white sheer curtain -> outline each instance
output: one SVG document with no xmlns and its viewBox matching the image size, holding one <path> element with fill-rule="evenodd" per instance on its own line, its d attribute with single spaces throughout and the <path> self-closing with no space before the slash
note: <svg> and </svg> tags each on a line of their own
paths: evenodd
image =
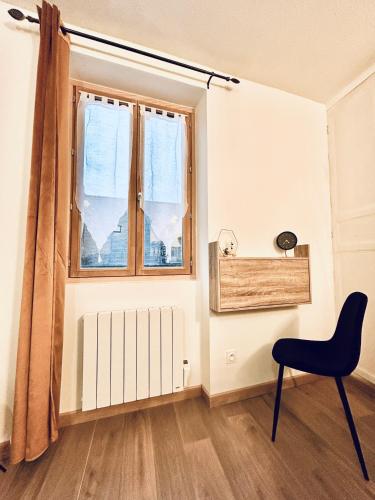
<svg viewBox="0 0 375 500">
<path fill-rule="evenodd" d="M 151 240 L 165 244 L 167 257 L 171 258 L 171 250 L 173 246 L 182 245 L 182 220 L 186 213 L 188 205 L 187 200 L 187 153 L 186 116 L 141 106 L 140 112 L 141 120 L 141 157 L 143 184 L 142 195 L 140 203 L 146 218 L 151 227 Z"/>
<path fill-rule="evenodd" d="M 118 229 L 119 220 L 127 213 L 132 146 L 133 104 L 80 91 L 77 120 L 77 141 L 78 147 L 76 203 L 81 213 L 82 225 L 86 227 L 97 246 L 100 261 L 100 252 L 111 233 Z"/>
</svg>

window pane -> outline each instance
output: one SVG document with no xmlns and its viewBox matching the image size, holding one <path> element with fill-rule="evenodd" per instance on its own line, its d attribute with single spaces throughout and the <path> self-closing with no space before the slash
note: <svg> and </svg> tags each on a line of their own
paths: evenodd
<svg viewBox="0 0 375 500">
<path fill-rule="evenodd" d="M 126 106 L 113 101 L 110 105 L 105 98 L 98 102 L 94 100 L 94 96 L 87 94 L 81 94 L 78 115 L 78 128 L 81 133 L 78 137 L 79 147 L 77 188 L 76 199 L 78 208 L 81 214 L 81 268 L 101 268 L 105 267 L 126 268 L 128 264 L 128 199 L 131 157 L 131 143 L 132 111 Z"/>
<path fill-rule="evenodd" d="M 185 118 L 180 116 L 169 117 L 165 114 L 159 115 L 154 112 L 143 111 L 143 182 L 144 238 L 144 267 L 183 267 L 183 220 L 186 210 L 185 186 L 186 182 L 186 166 L 185 161 L 186 147 Z"/>
<path fill-rule="evenodd" d="M 145 216 L 144 225 L 144 267 L 176 267 L 183 266 L 183 246 L 182 244 L 183 226 L 181 218 L 175 218 L 172 208 L 166 204 L 154 202 L 149 207 L 148 215 Z M 154 227 L 157 230 L 160 225 L 164 226 L 162 234 L 156 234 Z"/>
</svg>

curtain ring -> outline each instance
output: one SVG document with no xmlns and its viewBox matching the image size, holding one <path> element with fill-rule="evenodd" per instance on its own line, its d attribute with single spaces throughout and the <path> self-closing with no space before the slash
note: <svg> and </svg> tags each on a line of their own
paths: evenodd
<svg viewBox="0 0 375 500">
<path fill-rule="evenodd" d="M 214 74 L 211 74 L 207 82 L 207 89 L 211 88 L 210 87 L 210 83 L 212 78 L 213 78 Z"/>
</svg>

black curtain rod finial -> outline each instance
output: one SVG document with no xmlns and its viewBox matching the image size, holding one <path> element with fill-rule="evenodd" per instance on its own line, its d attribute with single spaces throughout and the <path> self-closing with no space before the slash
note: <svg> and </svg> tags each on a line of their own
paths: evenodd
<svg viewBox="0 0 375 500">
<path fill-rule="evenodd" d="M 35 18 L 31 16 L 25 16 L 20 10 L 16 9 L 9 9 L 8 12 L 10 16 L 14 19 L 18 21 L 22 21 L 26 19 L 27 20 L 31 23 L 39 23 L 39 19 Z"/>
<path fill-rule="evenodd" d="M 230 78 L 230 80 L 232 83 L 239 84 L 240 82 L 240 80 L 236 78 L 232 78 L 234 77 Z"/>
<path fill-rule="evenodd" d="M 16 9 L 9 9 L 8 12 L 11 17 L 18 21 L 21 21 L 25 19 L 25 16 L 20 10 Z"/>
</svg>

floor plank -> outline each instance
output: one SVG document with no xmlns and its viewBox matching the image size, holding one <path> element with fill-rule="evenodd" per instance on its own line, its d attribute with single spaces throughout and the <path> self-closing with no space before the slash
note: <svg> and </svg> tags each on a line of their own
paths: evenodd
<svg viewBox="0 0 375 500">
<path fill-rule="evenodd" d="M 324 453 L 332 470 L 332 476 L 340 464 L 345 467 L 345 475 L 353 478 L 349 486 L 355 488 L 355 485 L 360 488 L 365 498 L 374 497 L 375 490 L 372 484 L 363 480 L 357 458 L 351 438 L 350 433 L 341 409 L 336 407 L 336 403 L 330 400 L 327 407 L 322 404 L 315 398 L 307 394 L 299 387 L 292 390 L 288 390 L 284 391 L 282 400 L 283 408 L 287 408 L 291 414 L 306 426 L 323 442 L 323 446 L 320 446 L 320 451 Z M 374 477 L 375 471 L 375 455 L 366 448 L 366 443 L 362 441 L 366 461 L 370 476 Z M 326 389 L 332 381 L 328 379 L 324 382 Z M 342 483 L 336 483 L 340 488 Z M 353 407 L 352 409 L 355 416 L 355 412 Z M 344 477 L 340 474 L 340 478 Z M 356 419 L 358 425 L 359 421 Z"/>
<path fill-rule="evenodd" d="M 147 411 L 151 420 L 152 438 L 153 444 L 156 475 L 157 495 L 159 499 L 189 499 L 194 498 L 194 492 L 192 483 L 188 469 L 188 462 L 184 452 L 182 440 L 177 422 L 175 410 L 173 405 L 166 405 L 148 410 Z"/>
<path fill-rule="evenodd" d="M 236 431 L 235 426 L 230 424 L 228 417 L 228 408 L 233 407 L 233 404 L 223 407 L 208 409 L 203 401 L 201 405 L 201 410 L 213 444 L 223 469 L 229 482 L 236 499 L 261 498 L 265 498 L 264 493 L 264 489 L 269 484 L 264 478 L 260 477 L 256 467 L 257 457 L 253 455 L 251 448 L 243 433 Z"/>
<path fill-rule="evenodd" d="M 322 403 L 318 398 L 318 393 L 314 390 L 310 394 L 306 394 L 306 389 L 298 388 L 294 392 L 286 391 L 286 405 L 315 432 L 323 438 L 340 459 L 360 471 L 356 453 L 353 445 L 350 433 L 343 410 L 338 404 L 337 398 L 324 397 L 325 403 Z M 369 471 L 375 473 L 375 454 L 369 447 L 374 445 L 369 441 L 362 440 L 362 445 Z M 356 408 L 352 403 L 352 410 L 359 434 L 361 426 L 361 418 L 356 418 Z M 332 381 L 328 379 L 327 383 Z"/>
<path fill-rule="evenodd" d="M 0 497 L 10 500 L 29 499 L 69 499 L 76 498 L 83 476 L 92 436 L 96 422 L 84 424 L 65 428 L 60 431 L 59 441 L 51 446 L 47 452 L 34 462 L 24 462 L 15 466 L 9 466 L 7 474 L 2 474 L 0 478 Z"/>
<path fill-rule="evenodd" d="M 91 498 L 110 499 L 121 498 L 121 474 L 123 455 L 123 441 L 124 415 L 120 415 L 113 417 L 99 420 L 96 425 L 88 459 L 84 477 L 78 498 L 83 499 Z"/>
<path fill-rule="evenodd" d="M 156 488 L 156 482 L 154 456 L 154 452 L 152 438 L 150 416 L 144 412 L 136 412 L 125 416 L 125 420 L 123 440 L 124 444 L 122 486 L 121 491 L 122 497 L 131 500 L 137 498 L 141 498 L 145 500 L 157 499 Z"/>
<path fill-rule="evenodd" d="M 95 422 L 90 422 L 87 424 L 81 424 L 63 429 L 64 446 L 57 445 L 55 453 L 48 469 L 48 474 L 38 495 L 38 498 L 43 499 L 70 500 L 77 497 L 82 482 L 87 460 L 89 455 L 91 442 L 95 427 Z M 53 482 L 48 480 L 49 475 L 55 478 Z"/>
<path fill-rule="evenodd" d="M 231 500 L 235 498 L 229 482 L 222 467 L 202 417 L 199 407 L 203 400 L 197 399 L 182 402 L 175 405 L 176 413 L 185 452 L 187 458 L 190 478 L 194 488 L 195 498 L 204 499 Z"/>
<path fill-rule="evenodd" d="M 324 443 L 317 437 L 305 426 L 291 414 L 287 414 L 284 407 L 280 416 L 276 442 L 271 443 L 271 432 L 273 416 L 273 397 L 270 397 L 270 406 L 265 398 L 258 398 L 242 402 L 245 409 L 250 412 L 254 419 L 259 423 L 271 444 L 273 452 L 275 453 L 288 469 L 290 473 L 302 479 L 305 489 L 310 493 L 314 492 L 317 498 L 324 500 L 332 497 L 335 487 L 329 483 L 325 484 L 324 477 L 318 479 L 315 472 L 319 470 L 324 462 L 320 453 Z"/>
<path fill-rule="evenodd" d="M 330 444 L 322 438 L 319 432 L 314 432 L 306 423 L 303 418 L 299 418 L 283 404 L 280 413 L 276 442 L 273 444 L 275 453 L 280 455 L 290 470 L 303 479 L 306 491 L 309 491 L 310 498 L 338 498 L 342 499 L 363 498 L 368 498 L 366 484 L 361 475 L 360 470 L 356 468 L 356 463 L 349 464 L 337 459 L 337 455 L 331 448 Z M 247 406 L 257 420 L 261 421 L 264 427 L 268 429 L 269 437 L 271 434 L 274 397 L 267 395 L 263 399 L 266 404 L 259 411 L 260 402 L 248 402 Z"/>
<path fill-rule="evenodd" d="M 346 423 L 345 415 L 334 378 L 333 379 L 322 380 L 312 384 L 307 384 L 306 387 L 301 386 L 300 390 L 305 394 L 312 398 L 316 403 L 320 403 L 326 411 L 328 413 L 333 416 L 339 416 L 341 421 Z M 343 380 L 347 395 L 352 411 L 356 418 L 372 414 L 375 409 L 375 405 L 371 408 L 366 402 L 363 397 L 359 397 L 357 391 L 349 390 L 348 383 Z"/>
<path fill-rule="evenodd" d="M 303 497 L 305 493 L 302 479 L 289 470 L 280 456 L 274 453 L 273 446 L 269 438 L 269 432 L 264 430 L 249 411 L 245 407 L 241 402 L 224 408 L 223 409 L 239 441 L 243 441 L 253 458 L 251 466 L 251 473 L 259 478 L 258 493 L 262 498 L 299 499 Z"/>
</svg>

